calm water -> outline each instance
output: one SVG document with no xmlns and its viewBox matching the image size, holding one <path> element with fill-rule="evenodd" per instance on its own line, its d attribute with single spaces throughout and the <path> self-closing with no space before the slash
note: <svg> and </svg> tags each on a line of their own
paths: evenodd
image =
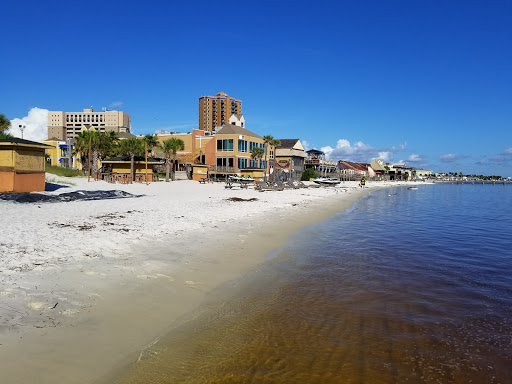
<svg viewBox="0 0 512 384">
<path fill-rule="evenodd" d="M 399 188 L 373 192 L 347 212 L 341 213 L 294 236 L 289 246 L 277 253 L 257 272 L 222 288 L 210 298 L 209 305 L 172 331 L 115 382 L 120 383 L 512 383 L 512 186 L 472 185 L 421 186 L 415 191 Z"/>
</svg>

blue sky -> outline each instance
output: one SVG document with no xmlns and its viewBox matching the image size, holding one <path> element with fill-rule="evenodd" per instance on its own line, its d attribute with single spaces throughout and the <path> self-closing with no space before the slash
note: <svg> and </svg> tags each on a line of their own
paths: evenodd
<svg viewBox="0 0 512 384">
<path fill-rule="evenodd" d="M 222 92 L 241 100 L 248 129 L 263 136 L 269 134 L 277 138 L 300 138 L 308 148 L 324 149 L 331 158 L 366 162 L 378 157 L 391 162 L 405 161 L 408 165 L 440 171 L 512 176 L 512 1 L 415 1 L 257 1 L 132 2 L 104 1 L 21 1 L 1 4 L 3 31 L 0 37 L 2 56 L 0 63 L 0 110 L 17 125 L 20 118 L 31 127 L 25 131 L 25 138 L 38 139 L 44 129 L 46 110 L 78 111 L 93 106 L 97 111 L 106 106 L 131 114 L 133 134 L 147 134 L 159 129 L 187 132 L 198 125 L 198 96 Z"/>
</svg>

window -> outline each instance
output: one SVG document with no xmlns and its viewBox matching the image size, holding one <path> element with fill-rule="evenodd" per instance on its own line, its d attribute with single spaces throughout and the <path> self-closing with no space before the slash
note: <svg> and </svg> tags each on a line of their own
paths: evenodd
<svg viewBox="0 0 512 384">
<path fill-rule="evenodd" d="M 251 168 L 255 168 L 256 166 L 256 161 L 251 159 L 249 163 L 249 165 Z"/>
<path fill-rule="evenodd" d="M 243 169 L 247 168 L 247 159 L 243 158 L 238 158 L 238 167 L 239 169 Z"/>
<path fill-rule="evenodd" d="M 245 140 L 238 140 L 238 151 L 241 152 L 247 152 L 247 141 Z"/>
<path fill-rule="evenodd" d="M 228 167 L 233 167 L 234 165 L 234 159 L 232 158 L 217 158 L 217 166 Z"/>
<path fill-rule="evenodd" d="M 217 151 L 222 152 L 230 151 L 231 153 L 234 149 L 234 140 L 232 139 L 223 139 L 221 140 L 217 140 Z"/>
</svg>

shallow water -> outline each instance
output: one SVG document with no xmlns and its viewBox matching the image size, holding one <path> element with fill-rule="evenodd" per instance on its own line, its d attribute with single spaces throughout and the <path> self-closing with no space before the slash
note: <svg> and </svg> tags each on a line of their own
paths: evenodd
<svg viewBox="0 0 512 384">
<path fill-rule="evenodd" d="M 512 241 L 509 233 L 512 226 L 512 186 L 437 185 L 422 186 L 416 191 L 398 188 L 373 192 L 348 211 L 334 216 L 293 236 L 288 246 L 276 253 L 257 271 L 222 287 L 212 294 L 205 306 L 179 323 L 164 337 L 142 354 L 140 360 L 112 382 L 119 383 L 450 383 L 512 383 Z"/>
</svg>

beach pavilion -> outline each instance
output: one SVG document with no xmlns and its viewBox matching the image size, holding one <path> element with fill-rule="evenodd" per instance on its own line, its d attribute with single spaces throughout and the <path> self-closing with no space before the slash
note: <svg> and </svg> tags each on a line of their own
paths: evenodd
<svg viewBox="0 0 512 384">
<path fill-rule="evenodd" d="M 53 147 L 41 143 L 17 138 L 0 139 L 0 192 L 24 192 L 45 191 L 45 150 Z"/>
<path fill-rule="evenodd" d="M 101 178 L 109 182 L 132 183 L 131 172 L 131 161 L 130 154 L 116 158 L 108 159 L 102 161 Z M 135 182 L 150 182 L 159 181 L 155 171 L 157 166 L 162 166 L 166 163 L 162 160 L 153 158 L 146 158 L 143 156 L 135 156 L 134 161 Z"/>
</svg>

